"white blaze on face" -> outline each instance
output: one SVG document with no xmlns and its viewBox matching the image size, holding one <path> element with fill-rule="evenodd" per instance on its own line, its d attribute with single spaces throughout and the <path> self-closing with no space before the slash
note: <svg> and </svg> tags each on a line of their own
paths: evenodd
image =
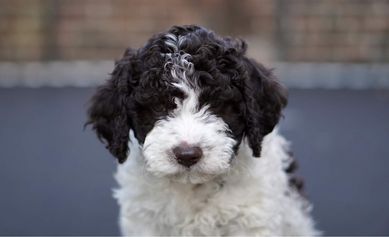
<svg viewBox="0 0 389 237">
<path fill-rule="evenodd" d="M 153 128 L 147 135 L 143 146 L 143 150 L 146 166 L 146 170 L 154 175 L 161 177 L 168 177 L 182 182 L 199 183 L 204 182 L 220 174 L 227 172 L 230 166 L 230 161 L 234 154 L 232 149 L 236 141 L 228 135 L 229 129 L 227 124 L 220 118 L 211 113 L 206 105 L 199 108 L 199 93 L 201 90 L 196 84 L 188 80 L 193 73 L 194 69 L 193 65 L 189 60 L 191 55 L 183 53 L 178 53 L 180 44 L 186 39 L 169 34 L 166 43 L 175 53 L 167 55 L 167 60 L 166 67 L 170 69 L 171 74 L 174 81 L 172 84 L 182 90 L 186 96 L 183 100 L 176 98 L 175 102 L 177 106 L 175 110 L 171 112 L 167 118 L 157 121 Z M 202 158 L 195 164 L 189 168 L 183 166 L 178 164 L 172 151 L 172 149 L 182 143 L 185 143 L 200 147 L 203 152 Z"/>
</svg>

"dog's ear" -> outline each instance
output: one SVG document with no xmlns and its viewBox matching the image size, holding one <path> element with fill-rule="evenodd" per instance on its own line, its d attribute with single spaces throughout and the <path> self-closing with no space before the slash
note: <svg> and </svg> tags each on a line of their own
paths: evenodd
<svg viewBox="0 0 389 237">
<path fill-rule="evenodd" d="M 266 69 L 263 65 L 257 63 L 253 60 L 245 58 L 245 64 L 247 68 L 247 78 L 245 78 L 245 85 L 244 94 L 246 106 L 246 111 L 245 115 L 246 123 L 246 128 L 245 132 L 249 145 L 253 152 L 253 156 L 259 157 L 261 152 L 261 144 L 264 136 L 271 132 L 281 117 L 281 110 L 287 105 L 287 92 L 285 88 L 278 83 L 276 79 L 272 74 L 271 70 Z"/>
<path fill-rule="evenodd" d="M 133 75 L 131 62 L 134 53 L 130 50 L 127 50 L 122 59 L 121 59 L 115 63 L 115 68 L 111 74 L 111 78 L 103 85 L 98 88 L 97 91 L 91 100 L 91 105 L 88 111 L 88 120 L 86 124 L 91 124 L 99 139 L 107 144 L 106 146 L 113 156 L 114 156 L 118 159 L 119 163 L 123 163 L 126 159 L 128 153 L 129 131 L 131 128 L 131 122 L 128 115 L 128 101 L 132 90 L 131 86 L 131 82 Z"/>
</svg>

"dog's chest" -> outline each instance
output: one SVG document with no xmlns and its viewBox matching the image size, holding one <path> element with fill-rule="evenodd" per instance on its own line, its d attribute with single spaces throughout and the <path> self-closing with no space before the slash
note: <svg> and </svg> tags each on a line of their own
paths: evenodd
<svg viewBox="0 0 389 237">
<path fill-rule="evenodd" d="M 258 220 L 256 213 L 250 211 L 250 206 L 247 202 L 244 197 L 240 197 L 228 187 L 224 186 L 223 182 L 215 182 L 189 187 L 184 185 L 162 190 L 155 192 L 153 196 L 148 196 L 150 200 L 147 202 L 142 198 L 142 203 L 154 203 L 153 211 L 148 222 L 151 228 L 157 233 L 164 235 L 227 235 L 237 232 L 242 225 L 242 222 L 248 224 Z M 150 205 L 146 204 L 145 209 L 150 213 Z"/>
</svg>

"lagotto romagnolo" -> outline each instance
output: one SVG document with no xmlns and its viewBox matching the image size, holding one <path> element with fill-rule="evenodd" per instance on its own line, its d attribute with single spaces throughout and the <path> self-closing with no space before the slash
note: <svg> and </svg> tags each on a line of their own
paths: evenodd
<svg viewBox="0 0 389 237">
<path fill-rule="evenodd" d="M 301 183 L 291 175 L 295 164 L 288 147 L 288 143 L 275 129 L 287 101 L 285 89 L 277 82 L 271 71 L 245 55 L 247 46 L 243 40 L 219 36 L 206 28 L 192 25 L 173 27 L 166 32 L 156 34 L 141 49 L 126 49 L 123 57 L 117 62 L 109 80 L 99 88 L 93 98 L 88 112 L 89 121 L 99 138 L 106 143 L 107 148 L 120 163 L 115 176 L 119 186 L 114 193 L 120 207 L 120 227 L 123 235 L 272 235 L 317 235 L 310 213 L 310 204 L 301 194 Z"/>
</svg>

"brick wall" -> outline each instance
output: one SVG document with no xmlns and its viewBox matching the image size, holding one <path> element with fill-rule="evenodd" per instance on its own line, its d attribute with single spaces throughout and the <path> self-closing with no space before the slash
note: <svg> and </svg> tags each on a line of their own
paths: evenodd
<svg viewBox="0 0 389 237">
<path fill-rule="evenodd" d="M 293 61 L 368 62 L 389 62 L 389 1 L 381 0 L 180 0 L 36 0 L 0 0 L 0 61 L 27 61 L 89 59 L 109 59 L 118 58 L 124 49 L 129 46 L 138 47 L 154 33 L 166 29 L 172 25 L 196 23 L 211 28 L 220 33 L 243 37 L 250 43 L 250 55 L 261 60 Z"/>
<path fill-rule="evenodd" d="M 281 58 L 292 61 L 351 61 L 356 62 L 373 61 L 377 62 L 382 61 L 389 61 L 389 1 L 381 0 L 333 0 L 317 1 L 313 0 L 287 1 L 285 0 L 283 8 L 284 13 L 280 23 L 281 27 L 281 46 L 284 50 L 281 53 Z"/>
</svg>

